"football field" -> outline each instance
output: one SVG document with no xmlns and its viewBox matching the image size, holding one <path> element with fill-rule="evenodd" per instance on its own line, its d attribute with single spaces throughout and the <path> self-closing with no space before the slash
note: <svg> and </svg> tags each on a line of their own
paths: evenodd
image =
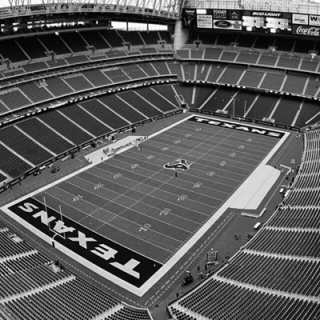
<svg viewBox="0 0 320 320">
<path fill-rule="evenodd" d="M 268 130 L 221 120 L 211 122 L 204 117 L 193 116 L 170 128 L 151 137 L 141 144 L 139 148 L 134 147 L 75 175 L 73 174 L 67 179 L 63 179 L 56 184 L 5 206 L 3 210 L 21 223 L 27 222 L 31 230 L 47 241 L 118 285 L 137 295 L 141 296 L 174 265 L 215 221 L 215 214 L 267 156 L 281 145 L 285 133 L 272 129 Z"/>
</svg>

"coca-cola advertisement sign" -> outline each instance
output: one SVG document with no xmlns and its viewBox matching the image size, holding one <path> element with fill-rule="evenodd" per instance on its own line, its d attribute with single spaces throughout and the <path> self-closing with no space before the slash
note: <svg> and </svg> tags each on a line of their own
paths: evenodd
<svg viewBox="0 0 320 320">
<path fill-rule="evenodd" d="M 319 37 L 320 35 L 320 27 L 309 26 L 301 25 L 293 25 L 293 34 L 305 36 Z"/>
</svg>

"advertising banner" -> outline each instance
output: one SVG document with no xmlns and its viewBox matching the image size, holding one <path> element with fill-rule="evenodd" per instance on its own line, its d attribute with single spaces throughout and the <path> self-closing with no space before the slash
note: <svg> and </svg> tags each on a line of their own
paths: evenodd
<svg viewBox="0 0 320 320">
<path fill-rule="evenodd" d="M 316 26 L 320 26 L 320 16 L 316 15 L 309 15 L 309 25 Z"/>
<path fill-rule="evenodd" d="M 292 28 L 292 32 L 294 35 L 298 35 L 314 37 L 319 37 L 320 35 L 320 27 L 311 26 L 299 25 L 293 25 Z"/>
<path fill-rule="evenodd" d="M 197 27 L 200 28 L 207 28 L 212 29 L 213 25 L 213 20 L 211 15 L 197 15 Z"/>
<path fill-rule="evenodd" d="M 242 11 L 238 10 L 227 10 L 227 19 L 230 20 L 241 20 L 242 15 Z"/>
<path fill-rule="evenodd" d="M 292 24 L 295 24 L 308 25 L 308 15 L 298 14 L 293 14 L 292 17 Z"/>
<path fill-rule="evenodd" d="M 213 19 L 226 19 L 227 17 L 227 10 L 213 10 Z"/>
<path fill-rule="evenodd" d="M 268 17 L 272 17 L 279 18 L 283 17 L 283 13 L 279 12 L 275 12 L 261 11 L 252 11 L 251 16 Z"/>
<path fill-rule="evenodd" d="M 183 24 L 184 28 L 195 28 L 196 26 L 196 9 L 185 9 L 183 12 Z"/>
<path fill-rule="evenodd" d="M 213 20 L 213 28 L 216 29 L 224 29 L 241 30 L 242 28 L 242 21 L 228 20 Z"/>
</svg>

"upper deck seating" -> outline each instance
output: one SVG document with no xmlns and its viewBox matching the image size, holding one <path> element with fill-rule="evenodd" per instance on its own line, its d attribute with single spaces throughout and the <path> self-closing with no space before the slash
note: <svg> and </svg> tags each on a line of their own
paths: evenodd
<svg viewBox="0 0 320 320">
<path fill-rule="evenodd" d="M 140 36 L 141 35 L 143 39 L 145 44 L 148 45 L 156 45 L 160 39 L 159 37 L 159 33 L 155 31 L 151 31 L 147 32 L 140 32 Z"/>
<path fill-rule="evenodd" d="M 97 50 L 104 49 L 108 49 L 111 47 L 108 44 L 100 34 L 98 30 L 97 32 L 96 30 L 94 31 L 81 31 L 80 33 L 81 35 L 86 41 L 90 46 L 95 46 L 93 47 Z"/>
<path fill-rule="evenodd" d="M 140 32 L 134 31 L 121 31 L 120 29 L 119 33 L 124 40 L 125 42 L 129 42 L 132 46 L 140 46 L 145 45 L 145 44 L 139 33 Z"/>
<path fill-rule="evenodd" d="M 99 30 L 100 33 L 104 38 L 111 46 L 112 47 L 122 47 L 124 42 L 123 40 L 115 30 Z"/>
<path fill-rule="evenodd" d="M 15 39 L 8 39 L 6 40 L 1 40 L 0 43 L 0 53 L 4 59 L 8 59 L 12 62 L 14 63 L 23 61 L 28 60 L 28 58 L 16 43 Z"/>
<path fill-rule="evenodd" d="M 52 34 L 48 34 L 44 35 L 39 35 L 38 38 L 43 45 L 47 48 L 49 52 L 53 52 L 57 55 L 70 54 L 71 52 L 64 43 L 59 36 L 60 35 Z"/>
<path fill-rule="evenodd" d="M 70 49 L 74 52 L 78 52 L 87 51 L 88 49 L 87 50 L 88 45 L 87 44 L 80 35 L 76 32 L 63 32 L 59 34 L 60 36 Z"/>
<path fill-rule="evenodd" d="M 16 41 L 27 54 L 30 59 L 35 59 L 47 57 L 45 53 L 46 50 L 40 42 L 39 42 L 37 37 L 33 36 L 28 36 L 30 37 L 22 37 L 17 39 Z"/>
</svg>

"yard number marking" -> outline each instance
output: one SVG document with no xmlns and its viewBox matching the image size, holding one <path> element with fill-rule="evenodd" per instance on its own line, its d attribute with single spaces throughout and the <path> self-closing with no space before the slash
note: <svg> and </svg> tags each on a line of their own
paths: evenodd
<svg viewBox="0 0 320 320">
<path fill-rule="evenodd" d="M 118 173 L 114 175 L 113 178 L 116 179 L 120 178 L 122 175 L 121 173 Z"/>
<path fill-rule="evenodd" d="M 73 197 L 73 202 L 77 201 L 83 198 L 81 195 L 78 195 Z"/>
<path fill-rule="evenodd" d="M 166 208 L 160 211 L 160 216 L 162 215 L 166 215 L 165 216 L 169 214 L 171 211 L 171 209 L 170 208 Z"/>
<path fill-rule="evenodd" d="M 146 231 L 151 228 L 151 225 L 149 224 L 144 224 L 144 226 L 140 227 L 139 232 L 143 231 L 147 232 Z"/>
<path fill-rule="evenodd" d="M 101 188 L 105 185 L 101 183 L 99 183 L 94 186 L 94 190 L 96 190 Z"/>
<path fill-rule="evenodd" d="M 183 201 L 189 197 L 185 194 L 183 194 L 179 196 L 177 200 L 179 201 Z"/>
</svg>

